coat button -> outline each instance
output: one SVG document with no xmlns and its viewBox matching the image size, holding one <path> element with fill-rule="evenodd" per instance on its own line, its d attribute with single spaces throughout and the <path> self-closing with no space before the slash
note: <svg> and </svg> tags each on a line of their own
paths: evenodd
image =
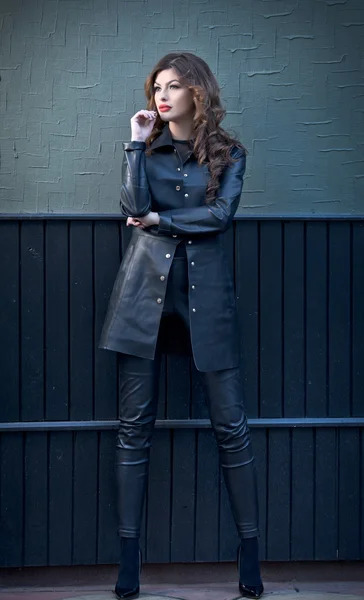
<svg viewBox="0 0 364 600">
<path fill-rule="evenodd" d="M 195 262 L 191 262 L 191 265 L 194 266 L 195 264 Z"/>
<path fill-rule="evenodd" d="M 175 238 L 177 237 L 177 234 L 173 234 L 172 237 Z"/>
<path fill-rule="evenodd" d="M 170 253 L 166 254 L 166 258 L 170 258 L 172 256 L 169 254 Z"/>
<path fill-rule="evenodd" d="M 195 289 L 195 285 L 190 286 L 193 288 L 191 289 Z"/>
<path fill-rule="evenodd" d="M 191 309 L 193 310 L 191 311 L 196 312 L 196 309 L 194 308 Z"/>
<path fill-rule="evenodd" d="M 181 171 L 181 168 L 179 167 L 178 166 L 177 171 Z"/>
<path fill-rule="evenodd" d="M 160 280 L 163 281 L 165 280 L 165 276 L 161 275 L 163 276 L 160 276 Z"/>
<path fill-rule="evenodd" d="M 160 299 L 159 297 L 157 300 L 157 304 L 158 302 L 160 304 L 162 301 L 161 297 Z"/>
<path fill-rule="evenodd" d="M 187 198 L 188 197 L 189 197 L 188 193 L 187 192 L 184 196 Z"/>
<path fill-rule="evenodd" d="M 187 175 L 185 172 L 184 177 L 188 177 L 188 173 Z"/>
<path fill-rule="evenodd" d="M 176 186 L 176 190 L 179 191 L 180 191 L 181 187 L 180 186 Z"/>
<path fill-rule="evenodd" d="M 190 240 L 188 240 L 188 244 L 192 244 L 192 241 Z"/>
</svg>

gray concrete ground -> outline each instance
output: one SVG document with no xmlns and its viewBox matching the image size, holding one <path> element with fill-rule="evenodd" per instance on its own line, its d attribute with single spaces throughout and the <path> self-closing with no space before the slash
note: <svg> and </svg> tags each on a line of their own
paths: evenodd
<svg viewBox="0 0 364 600">
<path fill-rule="evenodd" d="M 200 586 L 180 586 L 176 588 L 162 589 L 159 585 L 159 590 L 150 587 L 150 594 L 147 590 L 140 593 L 140 600 L 234 600 L 241 597 L 233 585 L 215 585 Z M 35 591 L 25 590 L 12 591 L 8 590 L 0 591 L 1 600 L 116 600 L 112 590 L 104 591 L 85 592 L 84 590 L 64 592 L 40 590 Z M 283 588 L 273 589 L 277 587 L 267 584 L 265 593 L 262 598 L 270 598 L 274 600 L 357 600 L 364 597 L 364 589 L 354 589 L 354 594 L 348 594 L 339 589 L 328 591 L 310 591 L 303 589 L 299 591 L 291 591 Z"/>
<path fill-rule="evenodd" d="M 6 569 L 0 569 L 0 600 L 115 600 L 113 590 L 118 568 L 114 565 L 91 566 Z M 296 563 L 262 563 L 262 575 L 265 588 L 263 599 L 284 600 L 357 600 L 364 597 L 364 562 L 347 563 L 339 561 L 335 563 L 314 562 Z M 145 565 L 142 571 L 140 600 L 234 600 L 240 597 L 238 589 L 236 568 L 232 563 L 206 564 L 195 564 L 188 565 L 183 564 L 163 565 Z"/>
</svg>

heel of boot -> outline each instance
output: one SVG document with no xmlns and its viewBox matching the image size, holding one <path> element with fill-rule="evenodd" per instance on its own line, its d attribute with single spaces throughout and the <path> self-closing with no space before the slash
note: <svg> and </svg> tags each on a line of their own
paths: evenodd
<svg viewBox="0 0 364 600">
<path fill-rule="evenodd" d="M 140 548 L 138 550 L 138 562 L 139 560 L 138 569 L 138 580 L 135 586 L 131 588 L 123 586 L 120 581 L 120 575 L 122 567 L 123 561 L 123 556 L 121 556 L 121 560 L 118 578 L 114 590 L 115 597 L 119 600 L 127 600 L 125 599 L 131 600 L 135 599 L 139 597 L 140 589 L 139 581 L 142 568 L 142 554 Z M 123 551 L 123 547 L 121 553 L 121 555 Z"/>
<path fill-rule="evenodd" d="M 264 591 L 264 587 L 262 583 L 257 586 L 248 586 L 240 581 L 240 571 L 241 549 L 241 545 L 239 545 L 237 551 L 237 567 L 239 574 L 239 590 L 242 597 L 251 598 L 260 598 Z"/>
</svg>

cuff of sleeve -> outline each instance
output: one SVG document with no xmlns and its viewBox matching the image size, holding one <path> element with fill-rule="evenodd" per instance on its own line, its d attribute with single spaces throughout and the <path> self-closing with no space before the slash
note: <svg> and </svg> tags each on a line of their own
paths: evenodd
<svg viewBox="0 0 364 600">
<path fill-rule="evenodd" d="M 131 141 L 129 142 L 123 142 L 123 147 L 124 151 L 141 150 L 145 150 L 146 148 L 146 142 L 140 141 Z"/>
<path fill-rule="evenodd" d="M 165 210 L 163 215 L 160 214 L 160 220 L 158 226 L 158 233 L 161 234 L 171 234 L 171 227 L 172 223 L 171 216 L 165 213 L 169 212 Z"/>
</svg>

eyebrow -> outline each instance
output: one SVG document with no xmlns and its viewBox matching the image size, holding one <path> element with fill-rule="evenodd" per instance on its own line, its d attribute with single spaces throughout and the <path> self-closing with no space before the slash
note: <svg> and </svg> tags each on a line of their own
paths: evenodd
<svg viewBox="0 0 364 600">
<path fill-rule="evenodd" d="M 173 82 L 174 81 L 175 81 L 179 83 L 180 83 L 180 81 L 176 79 L 174 79 L 169 81 L 168 80 L 167 85 Z M 155 81 L 154 86 L 156 85 L 160 85 L 159 86 L 161 85 L 157 82 L 156 83 Z"/>
</svg>

